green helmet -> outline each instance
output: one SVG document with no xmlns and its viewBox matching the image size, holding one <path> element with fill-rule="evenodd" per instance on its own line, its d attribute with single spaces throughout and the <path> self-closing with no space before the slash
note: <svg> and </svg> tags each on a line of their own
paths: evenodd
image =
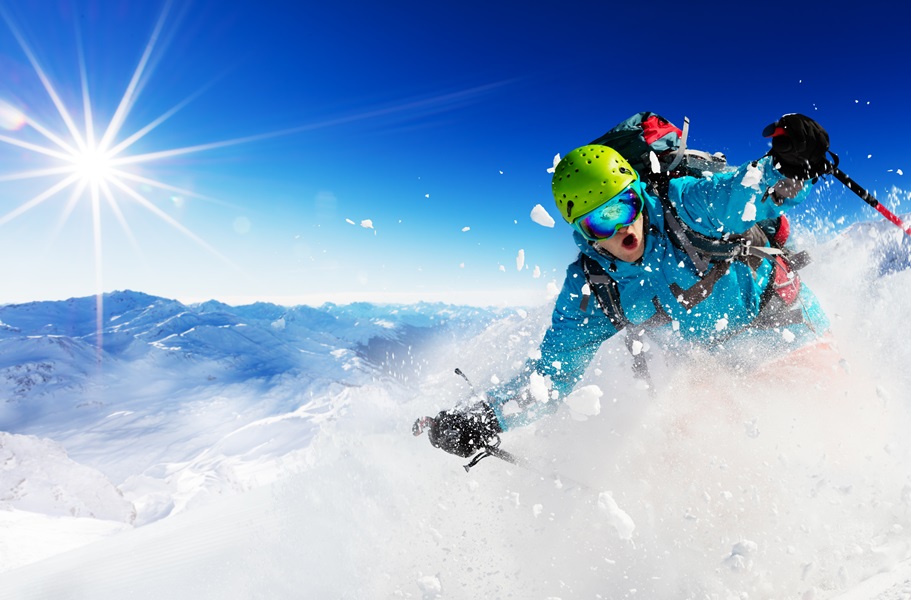
<svg viewBox="0 0 911 600">
<path fill-rule="evenodd" d="M 569 223 L 618 194 L 638 179 L 638 175 L 625 158 L 612 148 L 601 145 L 586 145 L 572 151 L 562 158 L 556 167 L 552 180 L 552 189 L 556 204 L 563 218 Z"/>
</svg>

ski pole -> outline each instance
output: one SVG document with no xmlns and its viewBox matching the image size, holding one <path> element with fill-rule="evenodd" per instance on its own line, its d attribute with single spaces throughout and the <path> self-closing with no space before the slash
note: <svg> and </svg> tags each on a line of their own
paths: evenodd
<svg viewBox="0 0 911 600">
<path fill-rule="evenodd" d="M 883 217 L 903 230 L 906 234 L 911 235 L 911 227 L 906 227 L 901 218 L 896 215 L 884 206 L 871 194 L 842 171 L 838 167 L 839 160 L 837 155 L 829 150 L 826 151 L 833 157 L 833 161 L 825 161 L 826 170 L 821 174 L 831 174 L 848 188 L 880 213 Z M 773 125 L 767 127 L 763 132 L 764 137 L 770 137 L 787 136 L 786 130 L 782 127 Z"/>
<path fill-rule="evenodd" d="M 499 448 L 500 440 L 499 436 L 495 436 L 481 448 L 479 452 L 472 457 L 468 464 L 462 466 L 467 473 L 483 459 L 492 456 L 543 477 L 558 480 L 579 488 L 594 492 L 594 487 L 564 476 L 554 471 L 549 472 L 529 460 Z M 417 437 L 433 424 L 433 418 L 428 416 L 417 419 L 413 425 L 412 430 L 413 435 Z"/>
<path fill-rule="evenodd" d="M 903 220 L 884 206 L 870 193 L 837 167 L 837 156 L 834 164 L 829 163 L 829 172 L 849 189 L 874 208 L 884 217 L 889 221 L 903 230 L 906 234 L 911 235 L 911 226 L 906 226 Z"/>
</svg>

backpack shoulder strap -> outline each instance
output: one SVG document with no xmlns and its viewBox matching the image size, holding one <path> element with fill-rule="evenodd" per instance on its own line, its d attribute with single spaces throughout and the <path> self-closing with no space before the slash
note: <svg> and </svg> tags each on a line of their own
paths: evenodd
<svg viewBox="0 0 911 600">
<path fill-rule="evenodd" d="M 620 299 L 619 289 L 615 280 L 609 276 L 600 264 L 584 253 L 580 253 L 579 262 L 585 276 L 586 280 L 580 305 L 580 310 L 587 313 L 591 292 L 593 291 L 600 307 L 615 328 L 619 331 L 630 323 L 623 310 Z"/>
<path fill-rule="evenodd" d="M 658 195 L 671 241 L 685 252 L 696 267 L 700 277 L 705 277 L 713 264 L 721 261 L 744 260 L 748 262 L 750 258 L 772 260 L 785 252 L 780 248 L 766 245 L 768 237 L 761 225 L 756 224 L 743 234 L 732 234 L 719 238 L 710 237 L 693 229 L 682 220 L 666 193 Z"/>
</svg>

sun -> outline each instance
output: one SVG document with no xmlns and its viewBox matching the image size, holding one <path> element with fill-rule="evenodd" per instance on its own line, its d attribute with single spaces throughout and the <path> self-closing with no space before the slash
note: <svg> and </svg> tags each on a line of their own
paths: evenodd
<svg viewBox="0 0 911 600">
<path fill-rule="evenodd" d="M 0 98 L 0 143 L 18 148 L 19 153 L 46 158 L 46 166 L 17 172 L 0 173 L 0 182 L 34 179 L 52 181 L 45 189 L 31 198 L 22 199 L 4 214 L 0 213 L 0 227 L 51 199 L 68 198 L 62 212 L 64 221 L 78 203 L 83 202 L 91 207 L 98 293 L 102 293 L 101 258 L 102 234 L 100 212 L 104 204 L 110 209 L 128 236 L 133 237 L 120 206 L 123 202 L 137 204 L 230 266 L 236 268 L 219 252 L 155 204 L 148 194 L 150 190 L 166 191 L 168 196 L 213 200 L 191 190 L 181 188 L 137 171 L 136 166 L 182 155 L 250 142 L 267 136 L 252 136 L 182 147 L 165 148 L 154 152 L 138 153 L 132 151 L 136 143 L 145 138 L 199 95 L 201 90 L 184 99 L 136 130 L 125 131 L 125 125 L 140 96 L 144 81 L 150 79 L 157 45 L 174 3 L 166 0 L 147 43 L 112 116 L 104 123 L 99 123 L 91 97 L 89 80 L 82 48 L 77 42 L 76 52 L 81 89 L 65 95 L 60 94 L 20 30 L 5 11 L 0 10 L 0 15 L 15 38 L 56 110 L 56 123 L 44 122 L 26 109 Z M 63 101 L 62 97 L 81 98 L 81 104 L 69 105 Z"/>
<path fill-rule="evenodd" d="M 116 171 L 111 155 L 96 146 L 90 146 L 72 155 L 73 173 L 84 186 L 96 186 L 104 182 L 111 182 L 115 179 Z"/>
<path fill-rule="evenodd" d="M 132 232 L 120 205 L 126 203 L 137 204 L 236 270 L 228 259 L 157 205 L 147 194 L 152 189 L 187 198 L 210 199 L 193 191 L 180 188 L 137 171 L 135 166 L 178 156 L 251 141 L 264 136 L 254 136 L 142 153 L 132 151 L 136 142 L 146 137 L 201 93 L 191 95 L 135 131 L 124 131 L 128 118 L 139 97 L 143 81 L 151 76 L 152 55 L 174 2 L 166 0 L 152 33 L 113 114 L 106 123 L 98 123 L 91 98 L 89 81 L 82 48 L 76 47 L 82 93 L 60 94 L 17 26 L 5 11 L 0 10 L 0 15 L 23 51 L 57 112 L 47 117 L 55 122 L 44 122 L 25 108 L 0 98 L 0 143 L 14 147 L 19 155 L 31 157 L 30 166 L 44 162 L 44 166 L 16 172 L 0 172 L 0 183 L 27 180 L 50 181 L 46 188 L 30 198 L 16 199 L 14 195 L 4 195 L 4 201 L 14 199 L 13 207 L 0 216 L 0 227 L 52 199 L 66 199 L 61 211 L 62 223 L 81 202 L 91 210 L 92 235 L 94 242 L 97 341 L 100 361 L 103 293 L 102 252 L 102 208 L 107 207 L 131 240 Z M 67 105 L 61 97 L 82 98 L 81 106 Z"/>
</svg>

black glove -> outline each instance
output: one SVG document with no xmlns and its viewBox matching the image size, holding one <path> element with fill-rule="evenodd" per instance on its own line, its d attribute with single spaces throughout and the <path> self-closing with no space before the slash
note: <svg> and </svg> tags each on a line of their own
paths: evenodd
<svg viewBox="0 0 911 600">
<path fill-rule="evenodd" d="M 829 147 L 829 138 L 825 129 L 812 119 L 803 115 L 795 113 L 786 115 L 763 130 L 763 136 L 772 138 L 772 148 L 770 153 L 775 160 L 780 173 L 791 179 L 804 180 L 810 179 L 826 173 L 828 169 L 826 154 Z"/>
<path fill-rule="evenodd" d="M 452 412 L 442 411 L 431 421 L 428 433 L 431 444 L 449 453 L 464 457 L 468 457 L 486 445 L 491 438 L 502 432 L 493 410 L 484 402 L 472 408 L 470 412 Z"/>
</svg>

